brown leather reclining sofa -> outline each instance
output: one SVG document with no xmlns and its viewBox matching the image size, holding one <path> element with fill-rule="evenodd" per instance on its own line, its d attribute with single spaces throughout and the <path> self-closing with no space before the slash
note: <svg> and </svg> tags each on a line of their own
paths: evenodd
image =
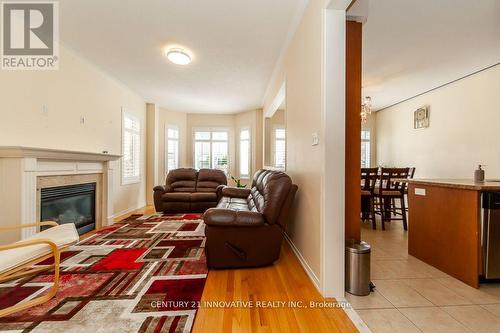
<svg viewBox="0 0 500 333">
<path fill-rule="evenodd" d="M 269 265 L 279 258 L 281 244 L 291 205 L 298 187 L 294 184 L 289 176 L 282 172 L 267 170 L 259 170 L 254 177 L 251 189 L 242 189 L 227 187 L 222 187 L 222 197 L 216 208 L 212 208 L 206 211 L 204 215 L 206 242 L 205 248 L 207 257 L 207 264 L 211 268 L 255 267 Z"/>
<path fill-rule="evenodd" d="M 168 213 L 204 213 L 208 208 L 215 207 L 220 200 L 222 187 L 227 184 L 227 178 L 223 171 L 212 169 L 202 169 L 198 170 L 189 168 L 181 168 L 170 171 L 167 176 L 165 186 L 156 186 L 154 189 L 154 201 L 156 211 Z"/>
</svg>

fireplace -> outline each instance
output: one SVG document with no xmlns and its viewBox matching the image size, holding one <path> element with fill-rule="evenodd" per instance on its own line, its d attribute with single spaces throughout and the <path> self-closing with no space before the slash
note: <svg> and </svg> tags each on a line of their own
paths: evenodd
<svg viewBox="0 0 500 333">
<path fill-rule="evenodd" d="M 87 183 L 85 184 L 80 184 L 64 186 L 42 188 L 40 192 L 41 199 L 40 210 L 40 221 L 54 221 L 59 224 L 74 223 L 80 236 L 81 235 L 96 229 L 96 183 Z"/>
</svg>

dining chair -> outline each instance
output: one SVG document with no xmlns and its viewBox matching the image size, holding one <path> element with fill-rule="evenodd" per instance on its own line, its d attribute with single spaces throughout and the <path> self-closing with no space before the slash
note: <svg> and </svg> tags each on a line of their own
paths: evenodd
<svg viewBox="0 0 500 333">
<path fill-rule="evenodd" d="M 376 200 L 374 205 L 379 209 L 374 212 L 381 215 L 382 223 L 382 230 L 385 230 L 385 222 L 389 222 L 395 220 L 402 220 L 404 229 L 407 230 L 407 223 L 405 195 L 406 182 L 397 180 L 399 179 L 404 179 L 408 178 L 410 168 L 381 168 L 378 184 L 374 191 Z M 395 200 L 399 200 L 400 205 L 398 208 L 395 204 Z"/>
<path fill-rule="evenodd" d="M 376 230 L 375 204 L 374 201 L 375 197 L 374 195 L 375 187 L 378 177 L 378 168 L 361 168 L 361 218 L 363 222 L 370 219 L 372 222 L 372 228 Z"/>
<path fill-rule="evenodd" d="M 413 179 L 414 177 L 416 168 L 414 167 L 410 167 L 409 169 L 409 173 L 407 178 L 409 179 Z M 408 202 L 408 183 L 406 183 L 405 186 L 405 191 L 404 189 L 406 203 Z M 406 205 L 406 212 L 408 212 L 408 206 Z"/>
<path fill-rule="evenodd" d="M 408 200 L 408 183 L 405 183 L 404 187 L 405 199 L 406 206 L 405 207 L 406 212 L 408 212 L 408 204 L 407 206 Z M 413 179 L 415 172 L 415 167 L 410 167 L 409 170 L 408 174 L 407 179 Z M 395 199 L 391 199 L 391 203 L 393 207 L 396 205 L 396 201 Z"/>
</svg>

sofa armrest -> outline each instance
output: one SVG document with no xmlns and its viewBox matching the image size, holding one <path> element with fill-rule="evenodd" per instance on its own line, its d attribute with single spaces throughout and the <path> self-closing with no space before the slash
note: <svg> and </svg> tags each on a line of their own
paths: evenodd
<svg viewBox="0 0 500 333">
<path fill-rule="evenodd" d="M 262 214 L 256 212 L 244 211 L 238 211 L 227 209 L 215 208 L 211 208 L 205 212 L 204 217 L 203 215 L 204 223 L 208 226 L 232 226 L 251 227 L 263 226 L 266 223 Z"/>
<path fill-rule="evenodd" d="M 153 188 L 153 191 L 167 192 L 171 192 L 171 187 L 167 185 L 158 185 Z"/>
<path fill-rule="evenodd" d="M 159 185 L 157 187 L 156 185 L 153 189 L 153 191 L 158 191 L 165 192 L 165 186 Z"/>
<path fill-rule="evenodd" d="M 227 185 L 220 185 L 216 188 L 217 202 L 219 202 L 220 201 L 223 195 L 222 192 L 223 188 Z"/>
<path fill-rule="evenodd" d="M 168 186 L 158 185 L 153 188 L 154 194 L 153 196 L 155 208 L 156 212 L 160 212 L 163 211 L 163 200 L 162 198 L 164 194 L 170 191 L 170 186 Z"/>
<path fill-rule="evenodd" d="M 222 195 L 224 196 L 236 198 L 241 198 L 245 199 L 250 195 L 251 191 L 252 190 L 248 189 L 232 187 L 225 186 L 222 190 Z"/>
</svg>

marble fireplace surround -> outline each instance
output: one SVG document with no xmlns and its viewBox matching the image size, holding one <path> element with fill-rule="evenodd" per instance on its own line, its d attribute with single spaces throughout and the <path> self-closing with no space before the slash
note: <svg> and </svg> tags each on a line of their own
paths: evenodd
<svg viewBox="0 0 500 333">
<path fill-rule="evenodd" d="M 40 211 L 40 188 L 87 183 L 96 183 L 96 228 L 112 224 L 113 206 L 113 171 L 110 162 L 119 159 L 120 155 L 37 148 L 23 147 L 0 146 L 0 225 L 21 224 L 29 224 L 39 221 Z M 30 227 L 15 232 L 3 233 L 0 237 L 0 241 L 16 241 L 34 235 L 38 230 Z"/>
</svg>

